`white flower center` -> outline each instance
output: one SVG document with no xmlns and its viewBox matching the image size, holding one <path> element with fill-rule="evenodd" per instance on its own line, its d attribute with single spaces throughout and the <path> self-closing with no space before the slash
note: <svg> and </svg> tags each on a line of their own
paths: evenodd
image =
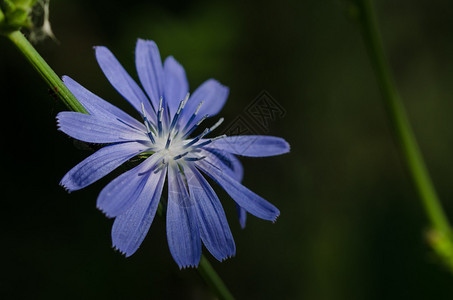
<svg viewBox="0 0 453 300">
<path fill-rule="evenodd" d="M 201 134 L 191 139 L 187 139 L 190 134 L 209 116 L 206 115 L 195 123 L 193 122 L 200 108 L 202 103 L 198 107 L 186 124 L 181 124 L 180 117 L 182 111 L 188 99 L 188 94 L 185 99 L 181 101 L 177 111 L 171 120 L 169 116 L 164 114 L 164 109 L 162 106 L 162 98 L 161 98 L 157 115 L 157 124 L 152 124 L 147 116 L 142 102 L 142 112 L 145 125 L 151 144 L 150 151 L 159 155 L 163 164 L 181 163 L 187 161 L 196 161 L 206 158 L 200 154 L 200 148 L 210 143 L 216 139 L 224 137 L 224 135 L 213 139 L 208 139 L 202 140 L 202 138 L 219 126 L 223 121 L 223 117 L 210 128 L 206 128 Z"/>
</svg>

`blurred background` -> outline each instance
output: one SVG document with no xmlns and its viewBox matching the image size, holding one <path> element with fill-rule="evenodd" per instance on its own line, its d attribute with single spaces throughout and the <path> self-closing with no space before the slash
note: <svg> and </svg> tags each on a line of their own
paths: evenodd
<svg viewBox="0 0 453 300">
<path fill-rule="evenodd" d="M 137 38 L 152 39 L 158 44 L 162 57 L 172 55 L 185 67 L 192 90 L 212 76 L 231 88 L 230 98 L 221 114 L 226 120 L 224 128 L 240 116 L 255 133 L 282 136 L 291 143 L 292 153 L 279 157 L 242 160 L 245 166 L 244 184 L 277 206 L 282 213 L 275 224 L 249 216 L 246 230 L 240 230 L 233 201 L 217 187 L 237 245 L 237 256 L 219 264 L 205 249 L 204 252 L 237 299 L 452 299 L 453 277 L 437 260 L 425 242 L 427 220 L 395 147 L 375 79 L 356 23 L 349 15 L 344 1 L 180 1 L 75 1 L 51 0 L 50 20 L 58 42 L 47 40 L 36 44 L 37 49 L 59 75 L 69 75 L 99 96 L 130 112 L 131 108 L 109 84 L 95 61 L 93 45 L 107 45 L 135 79 L 134 50 Z M 109 176 L 83 190 L 68 194 L 58 184 L 63 175 L 92 152 L 82 148 L 56 129 L 55 115 L 66 108 L 52 96 L 44 82 L 6 38 L 0 38 L 1 155 L 2 159 L 1 259 L 0 298 L 67 299 L 91 298 L 160 299 L 213 299 L 212 295 L 195 270 L 179 271 L 168 250 L 163 219 L 156 218 L 141 248 L 127 259 L 111 248 L 110 232 L 112 221 L 95 208 L 97 193 L 115 176 Z M 375 1 L 386 50 L 400 91 L 431 174 L 448 215 L 453 219 L 453 59 L 453 2 L 441 1 Z M 264 128 L 255 124 L 247 109 L 263 91 L 285 112 L 272 118 Z"/>
</svg>

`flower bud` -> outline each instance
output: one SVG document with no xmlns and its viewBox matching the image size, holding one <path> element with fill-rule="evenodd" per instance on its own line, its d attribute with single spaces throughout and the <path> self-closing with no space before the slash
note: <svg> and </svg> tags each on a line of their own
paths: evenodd
<svg viewBox="0 0 453 300">
<path fill-rule="evenodd" d="M 38 0 L 0 0 L 0 33 L 5 34 L 18 30 L 22 28 L 31 28 L 33 25 L 31 18 L 31 14 L 34 6 L 37 4 Z"/>
</svg>

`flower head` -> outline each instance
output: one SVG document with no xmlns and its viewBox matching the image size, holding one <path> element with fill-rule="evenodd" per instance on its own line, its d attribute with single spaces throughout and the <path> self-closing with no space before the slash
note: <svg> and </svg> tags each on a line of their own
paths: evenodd
<svg viewBox="0 0 453 300">
<path fill-rule="evenodd" d="M 238 205 L 241 225 L 245 226 L 246 211 L 265 220 L 275 221 L 280 211 L 271 204 L 242 185 L 242 166 L 235 155 L 260 157 L 283 154 L 289 151 L 289 146 L 283 139 L 269 136 L 227 136 L 208 137 L 220 123 L 222 119 L 213 126 L 205 129 L 200 134 L 190 137 L 206 118 L 219 113 L 227 98 L 229 89 L 213 79 L 207 80 L 190 95 L 184 68 L 171 55 L 162 64 L 157 45 L 152 41 L 138 40 L 135 55 L 138 75 L 145 93 L 124 69 L 110 51 L 104 47 L 95 47 L 97 61 L 107 78 L 114 87 L 141 115 L 141 122 L 88 91 L 69 77 L 64 77 L 64 83 L 87 110 L 90 115 L 74 112 L 62 112 L 57 115 L 59 129 L 73 138 L 90 143 L 108 144 L 78 164 L 63 177 L 60 184 L 70 191 L 81 189 L 100 179 L 131 158 L 139 157 L 144 159 L 140 164 L 119 176 L 104 187 L 97 199 L 97 207 L 109 217 L 115 218 L 112 230 L 112 245 L 127 256 L 132 255 L 139 247 L 146 235 L 155 215 L 166 181 L 168 189 L 166 220 L 168 246 L 173 257 L 179 267 L 198 266 L 201 254 L 201 241 L 215 258 L 221 261 L 235 254 L 235 244 L 223 209 L 218 197 L 202 173 L 210 177 L 224 189 Z"/>
</svg>

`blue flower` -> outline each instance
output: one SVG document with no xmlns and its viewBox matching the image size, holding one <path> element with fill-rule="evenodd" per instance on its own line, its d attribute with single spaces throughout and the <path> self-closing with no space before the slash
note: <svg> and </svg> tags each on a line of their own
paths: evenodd
<svg viewBox="0 0 453 300">
<path fill-rule="evenodd" d="M 171 254 L 180 268 L 198 265 L 201 254 L 201 241 L 213 256 L 220 261 L 235 255 L 235 244 L 223 209 L 218 197 L 202 173 L 210 177 L 222 187 L 237 204 L 241 223 L 245 227 L 245 217 L 248 212 L 262 219 L 275 221 L 279 214 L 277 208 L 241 184 L 243 169 L 235 155 L 259 157 L 283 154 L 289 151 L 289 144 L 281 138 L 268 136 L 221 136 L 213 138 L 207 137 L 223 119 L 193 138 L 189 137 L 208 116 L 216 115 L 226 102 L 230 90 L 212 78 L 206 81 L 189 96 L 189 88 L 184 68 L 172 57 L 167 57 L 163 64 L 156 44 L 152 41 L 138 40 L 135 55 L 137 72 L 144 92 L 125 70 L 111 52 L 106 47 L 95 47 L 96 58 L 103 72 L 113 86 L 141 115 L 141 122 L 90 92 L 69 77 L 63 78 L 65 84 L 90 114 L 71 112 L 60 112 L 57 116 L 59 129 L 75 139 L 90 143 L 108 144 L 71 169 L 61 180 L 61 184 L 69 191 L 79 190 L 93 183 L 135 156 L 144 159 L 140 164 L 120 175 L 103 188 L 97 199 L 97 207 L 111 218 L 115 218 L 112 230 L 112 245 L 127 256 L 134 254 L 146 236 L 160 202 L 165 181 L 167 181 L 168 192 L 166 216 L 167 239 Z"/>
</svg>

